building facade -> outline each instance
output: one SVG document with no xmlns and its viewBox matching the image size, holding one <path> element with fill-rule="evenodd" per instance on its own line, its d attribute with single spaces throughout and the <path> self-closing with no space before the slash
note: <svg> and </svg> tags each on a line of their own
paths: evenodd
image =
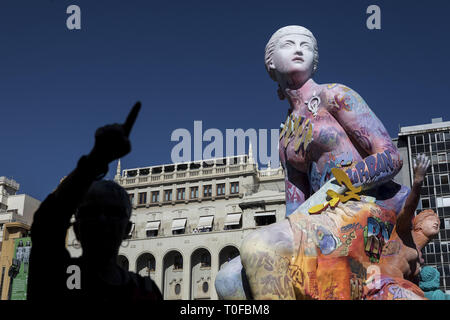
<svg viewBox="0 0 450 320">
<path fill-rule="evenodd" d="M 119 164 L 115 180 L 127 190 L 133 205 L 132 216 L 133 227 L 128 239 L 122 243 L 119 253 L 119 263 L 127 269 L 152 278 L 161 290 L 165 299 L 217 299 L 214 282 L 219 269 L 230 260 L 239 254 L 239 248 L 244 237 L 256 228 L 285 219 L 284 171 L 280 168 L 260 170 L 254 160 L 250 149 L 249 155 L 215 159 L 210 161 L 203 161 L 121 170 Z M 81 252 L 80 246 L 74 237 L 73 230 L 69 230 L 68 249 L 73 256 L 79 256 Z"/>
<path fill-rule="evenodd" d="M 10 298 L 11 290 L 11 284 L 10 271 L 13 264 L 15 240 L 27 236 L 31 225 L 34 213 L 38 208 L 41 202 L 38 200 L 26 194 L 17 194 L 20 186 L 15 180 L 4 177 L 0 177 L 0 300 L 6 300 Z"/>
<path fill-rule="evenodd" d="M 15 180 L 4 177 L 0 177 L 0 251 L 1 249 L 1 243 L 3 239 L 3 231 L 6 223 L 15 222 L 19 222 L 31 227 L 31 225 L 34 213 L 38 208 L 41 202 L 38 200 L 26 194 L 17 194 L 20 186 Z"/>
<path fill-rule="evenodd" d="M 397 145 L 404 159 L 404 164 L 401 172 L 397 177 L 398 181 L 410 186 L 412 185 L 413 173 L 413 160 L 419 154 L 424 153 L 431 159 L 431 163 L 426 175 L 424 183 L 421 189 L 421 197 L 416 214 L 425 209 L 431 209 L 438 213 L 440 220 L 440 231 L 437 237 L 424 248 L 422 252 L 426 265 L 434 266 L 438 269 L 441 275 L 441 289 L 450 294 L 450 269 L 449 265 L 450 253 L 450 186 L 449 182 L 450 162 L 450 121 L 443 122 L 442 118 L 432 119 L 432 123 L 413 126 L 401 127 L 398 137 Z"/>
</svg>

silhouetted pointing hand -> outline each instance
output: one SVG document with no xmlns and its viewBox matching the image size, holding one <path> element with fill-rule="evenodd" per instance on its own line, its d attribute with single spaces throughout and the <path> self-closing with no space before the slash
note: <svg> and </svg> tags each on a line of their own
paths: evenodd
<svg viewBox="0 0 450 320">
<path fill-rule="evenodd" d="M 114 160 L 122 157 L 131 151 L 131 145 L 129 139 L 129 135 L 140 110 L 141 106 L 141 102 L 137 102 L 131 110 L 126 120 L 123 124 L 113 124 L 100 127 L 95 134 L 95 144 L 89 156 L 97 161 L 105 163 L 109 163 Z"/>
</svg>

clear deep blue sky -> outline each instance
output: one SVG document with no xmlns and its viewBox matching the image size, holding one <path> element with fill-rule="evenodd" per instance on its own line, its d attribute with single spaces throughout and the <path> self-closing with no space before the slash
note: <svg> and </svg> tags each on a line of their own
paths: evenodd
<svg viewBox="0 0 450 320">
<path fill-rule="evenodd" d="M 360 93 L 394 138 L 400 126 L 428 123 L 434 116 L 450 120 L 449 101 L 450 1 L 373 1 L 357 0 L 335 1 L 202 1 L 30 0 L 0 0 L 0 176 L 12 177 L 21 184 L 20 192 L 29 194 L 41 200 L 56 187 L 60 179 L 73 169 L 80 156 L 89 152 L 94 142 L 93 135 L 96 128 L 107 123 L 122 122 L 135 101 L 142 101 L 143 107 L 131 135 L 133 152 L 122 159 L 122 168 L 130 168 L 170 163 L 170 152 L 175 143 L 170 141 L 171 132 L 178 127 L 193 130 L 193 120 L 202 120 L 204 129 L 217 128 L 225 132 L 225 128 L 277 128 L 286 116 L 287 102 L 278 100 L 275 83 L 268 77 L 263 64 L 264 47 L 273 32 L 284 25 L 297 24 L 310 28 L 318 40 L 320 59 L 316 83 L 343 83 Z M 66 27 L 66 9 L 72 3 L 81 7 L 82 30 L 70 32 Z M 366 28 L 366 9 L 371 3 L 381 6 L 382 30 L 371 31 Z M 114 177 L 116 163 L 112 163 L 108 177 Z"/>
</svg>

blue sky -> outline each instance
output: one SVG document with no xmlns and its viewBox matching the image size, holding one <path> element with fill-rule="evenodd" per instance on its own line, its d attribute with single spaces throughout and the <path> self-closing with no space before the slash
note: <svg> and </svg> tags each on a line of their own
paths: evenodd
<svg viewBox="0 0 450 320">
<path fill-rule="evenodd" d="M 276 85 L 267 75 L 263 64 L 264 48 L 272 33 L 282 26 L 296 24 L 309 28 L 318 40 L 320 59 L 315 81 L 319 83 L 343 83 L 359 93 L 385 125 L 392 137 L 397 135 L 399 125 L 412 125 L 430 122 L 435 116 L 450 120 L 448 103 L 450 47 L 446 33 L 450 30 L 450 2 L 431 0 L 426 2 L 349 0 L 345 1 L 172 1 L 2 0 L 0 4 L 0 136 L 1 140 L 0 176 L 12 177 L 21 184 L 20 192 L 29 194 L 41 200 L 56 187 L 60 179 L 73 169 L 80 156 L 89 152 L 94 142 L 93 135 L 97 127 L 111 122 L 123 122 L 134 101 L 141 100 L 143 107 L 131 135 L 133 151 L 122 160 L 123 169 L 171 162 L 170 151 L 176 143 L 170 141 L 170 134 L 177 128 L 193 129 L 193 120 L 202 120 L 204 129 L 217 128 L 225 132 L 225 128 L 277 128 L 285 118 L 288 103 L 277 99 Z M 72 4 L 80 5 L 82 30 L 72 32 L 66 28 L 66 8 Z M 381 7 L 381 30 L 367 30 L 366 25 L 366 9 L 372 3 Z M 115 174 L 115 163 L 110 166 L 109 179 Z"/>
</svg>

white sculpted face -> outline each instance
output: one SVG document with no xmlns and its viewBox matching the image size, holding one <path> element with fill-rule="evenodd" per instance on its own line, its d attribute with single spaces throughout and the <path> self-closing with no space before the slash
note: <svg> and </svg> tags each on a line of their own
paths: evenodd
<svg viewBox="0 0 450 320">
<path fill-rule="evenodd" d="M 420 227 L 421 227 L 423 234 L 429 238 L 431 238 L 435 236 L 439 233 L 440 227 L 440 222 L 438 218 L 436 217 L 429 217 L 423 221 Z"/>
<path fill-rule="evenodd" d="M 308 78 L 312 75 L 314 55 L 313 44 L 311 38 L 307 36 L 299 34 L 290 34 L 284 36 L 279 39 L 273 54 L 270 66 L 271 68 L 275 69 L 275 73 L 282 75 L 291 75 L 295 73 L 301 73 L 304 77 Z"/>
</svg>

